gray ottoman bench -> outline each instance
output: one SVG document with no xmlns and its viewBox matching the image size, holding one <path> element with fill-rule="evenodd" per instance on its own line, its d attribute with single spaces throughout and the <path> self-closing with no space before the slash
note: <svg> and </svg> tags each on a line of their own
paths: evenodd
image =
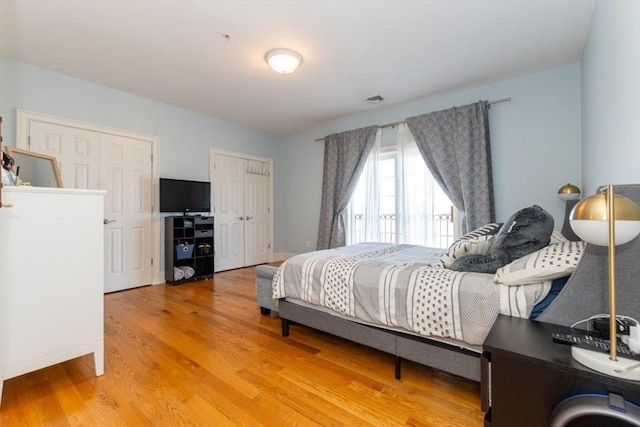
<svg viewBox="0 0 640 427">
<path fill-rule="evenodd" d="M 277 267 L 266 265 L 259 265 L 255 267 L 256 281 L 256 287 L 257 301 L 262 315 L 269 315 L 272 310 L 276 312 L 279 311 L 277 307 L 272 304 L 272 280 L 274 275 L 277 270 Z"/>
</svg>

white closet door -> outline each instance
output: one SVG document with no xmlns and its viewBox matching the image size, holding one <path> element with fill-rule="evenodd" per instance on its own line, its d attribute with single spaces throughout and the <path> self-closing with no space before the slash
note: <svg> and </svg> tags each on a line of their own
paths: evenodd
<svg viewBox="0 0 640 427">
<path fill-rule="evenodd" d="M 215 270 L 220 271 L 244 267 L 244 177 L 246 165 L 245 159 L 219 154 L 215 155 L 212 178 L 213 186 L 213 205 L 215 230 L 214 231 L 215 264 Z"/>
<path fill-rule="evenodd" d="M 91 189 L 99 189 L 99 171 L 100 167 L 99 146 L 99 133 L 92 131 L 78 128 L 31 120 L 29 128 L 30 134 L 30 150 L 35 152 L 54 156 L 58 161 L 60 168 L 64 188 Z"/>
<path fill-rule="evenodd" d="M 215 270 L 220 271 L 260 264 L 272 261 L 273 254 L 272 241 L 273 215 L 271 209 L 272 200 L 271 191 L 271 160 L 246 156 L 240 153 L 212 151 L 210 176 L 212 181 L 213 201 L 213 211 L 215 218 Z"/>
<path fill-rule="evenodd" d="M 108 250 L 105 253 L 105 293 L 151 284 L 152 280 L 151 253 L 151 220 L 152 190 L 153 186 L 151 164 L 152 145 L 150 141 L 140 140 L 116 135 L 100 134 L 101 158 L 101 189 L 107 190 L 105 201 L 105 243 Z"/>
<path fill-rule="evenodd" d="M 105 225 L 105 292 L 121 290 L 153 283 L 152 259 L 152 172 L 152 141 L 108 134 L 73 126 L 31 119 L 28 123 L 29 150 L 55 156 L 60 166 L 64 188 L 95 189 L 106 190 L 105 207 L 105 220 L 112 221 Z"/>
<path fill-rule="evenodd" d="M 245 265 L 255 265 L 271 261 L 270 232 L 271 218 L 270 199 L 270 172 L 269 163 L 252 160 L 247 160 L 247 165 L 244 188 L 245 211 Z"/>
</svg>

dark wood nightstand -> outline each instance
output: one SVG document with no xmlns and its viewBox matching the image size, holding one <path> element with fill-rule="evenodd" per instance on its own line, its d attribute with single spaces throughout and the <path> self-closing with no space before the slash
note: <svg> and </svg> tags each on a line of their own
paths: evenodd
<svg viewBox="0 0 640 427">
<path fill-rule="evenodd" d="M 563 326 L 499 315 L 483 346 L 483 359 L 482 370 L 483 382 L 482 399 L 485 412 L 485 426 L 498 427 L 538 427 L 551 425 L 551 415 L 555 407 L 564 400 L 574 395 L 590 393 L 605 395 L 612 393 L 622 396 L 626 401 L 640 404 L 640 382 L 624 380 L 604 375 L 583 366 L 572 359 L 570 346 L 553 342 L 552 333 L 569 333 L 573 330 Z M 601 425 L 633 425 L 631 424 L 607 424 Z"/>
</svg>

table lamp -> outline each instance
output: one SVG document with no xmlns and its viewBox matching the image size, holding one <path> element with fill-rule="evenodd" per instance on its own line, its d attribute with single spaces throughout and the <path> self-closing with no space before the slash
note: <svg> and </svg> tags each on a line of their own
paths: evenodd
<svg viewBox="0 0 640 427">
<path fill-rule="evenodd" d="M 615 246 L 627 243 L 634 239 L 640 232 L 640 207 L 628 198 L 614 194 L 613 186 L 609 185 L 599 193 L 584 199 L 573 208 L 570 214 L 570 224 L 574 231 L 582 240 L 595 245 L 608 247 L 608 258 L 610 350 L 609 354 L 598 352 L 572 345 L 572 357 L 581 364 L 599 372 L 609 375 L 630 380 L 640 381 L 640 361 L 621 357 L 617 354 L 616 311 L 615 286 L 616 281 L 615 270 Z"/>
<path fill-rule="evenodd" d="M 565 201 L 570 200 L 575 200 L 579 199 L 581 194 L 580 189 L 576 186 L 569 183 L 562 186 L 558 191 L 558 197 Z"/>
</svg>

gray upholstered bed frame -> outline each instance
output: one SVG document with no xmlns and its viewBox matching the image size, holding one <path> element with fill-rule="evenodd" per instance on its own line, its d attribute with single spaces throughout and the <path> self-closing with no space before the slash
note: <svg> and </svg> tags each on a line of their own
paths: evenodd
<svg viewBox="0 0 640 427">
<path fill-rule="evenodd" d="M 396 379 L 400 377 L 401 360 L 406 359 L 476 381 L 481 379 L 481 354 L 458 346 L 416 336 L 365 325 L 281 300 L 278 308 L 273 305 L 271 299 L 271 282 L 277 267 L 267 266 L 256 266 L 256 283 L 258 303 L 263 314 L 269 314 L 270 310 L 278 311 L 282 322 L 282 335 L 288 336 L 291 322 L 302 324 L 394 355 Z M 607 249 L 588 244 L 579 265 L 559 295 L 537 320 L 544 322 L 569 326 L 578 321 L 599 313 L 608 313 L 607 276 Z M 640 320 L 640 246 L 640 236 L 631 242 L 616 248 L 618 314 Z M 640 205 L 640 184 L 615 186 L 615 192 L 630 198 Z M 573 235 L 566 220 L 574 201 L 569 205 L 562 230 L 564 235 Z"/>
</svg>

